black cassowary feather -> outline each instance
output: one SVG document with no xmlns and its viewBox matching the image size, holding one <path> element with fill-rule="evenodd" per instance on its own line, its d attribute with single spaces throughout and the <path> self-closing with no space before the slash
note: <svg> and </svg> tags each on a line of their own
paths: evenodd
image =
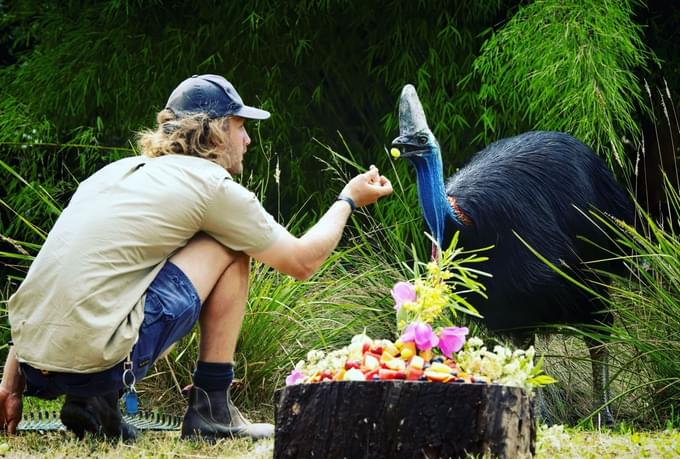
<svg viewBox="0 0 680 459">
<path fill-rule="evenodd" d="M 593 277 L 591 268 L 617 272 L 620 261 L 601 262 L 612 257 L 616 251 L 608 235 L 588 218 L 591 210 L 603 212 L 630 223 L 633 218 L 632 206 L 606 166 L 586 145 L 566 134 L 554 132 L 529 132 L 514 137 L 497 141 L 475 155 L 469 163 L 448 180 L 445 188 L 447 196 L 454 198 L 460 212 L 468 217 L 469 222 L 461 228 L 461 244 L 467 248 L 495 245 L 488 255 L 491 260 L 479 268 L 493 275 L 486 283 L 488 300 L 479 306 L 487 324 L 493 331 L 556 323 L 592 323 L 606 319 L 598 313 L 604 307 L 583 290 L 565 279 L 531 253 L 514 233 L 554 264 L 581 281 Z M 598 262 L 588 267 L 584 262 Z"/>
</svg>

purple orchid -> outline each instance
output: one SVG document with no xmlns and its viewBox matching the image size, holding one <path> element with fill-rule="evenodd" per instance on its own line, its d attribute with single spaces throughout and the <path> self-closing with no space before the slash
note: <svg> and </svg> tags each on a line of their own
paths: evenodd
<svg viewBox="0 0 680 459">
<path fill-rule="evenodd" d="M 411 284 L 407 282 L 397 282 L 391 291 L 392 296 L 395 301 L 395 310 L 399 311 L 404 303 L 416 301 L 416 292 L 415 287 Z"/>
<path fill-rule="evenodd" d="M 296 369 L 291 372 L 289 376 L 287 376 L 285 381 L 287 386 L 290 385 L 294 385 L 298 384 L 303 383 L 306 378 L 306 377 L 302 372 L 302 371 Z"/>
<path fill-rule="evenodd" d="M 426 351 L 438 345 L 439 339 L 434 333 L 431 326 L 429 324 L 421 322 L 414 322 L 409 325 L 399 339 L 403 342 L 409 342 L 414 341 L 418 350 Z"/>
<path fill-rule="evenodd" d="M 441 330 L 439 337 L 439 348 L 446 357 L 451 358 L 452 354 L 459 351 L 463 346 L 466 340 L 466 336 L 469 332 L 468 327 L 448 327 Z"/>
</svg>

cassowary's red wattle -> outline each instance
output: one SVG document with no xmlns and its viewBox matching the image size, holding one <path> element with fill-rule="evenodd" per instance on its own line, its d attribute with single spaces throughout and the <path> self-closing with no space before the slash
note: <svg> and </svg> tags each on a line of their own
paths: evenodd
<svg viewBox="0 0 680 459">
<path fill-rule="evenodd" d="M 484 317 L 485 324 L 492 330 L 519 336 L 533 336 L 533 332 L 543 325 L 555 324 L 588 325 L 611 322 L 611 317 L 603 311 L 606 305 L 602 301 L 566 280 L 532 253 L 517 236 L 521 238 L 548 260 L 582 282 L 596 279 L 591 268 L 617 272 L 621 262 L 613 259 L 618 252 L 608 235 L 589 218 L 589 211 L 601 212 L 629 223 L 633 220 L 633 206 L 604 163 L 586 145 L 567 134 L 555 132 L 529 132 L 495 142 L 477 154 L 444 184 L 442 162 L 439 144 L 427 125 L 422 107 L 413 86 L 407 85 L 402 92 L 400 103 L 400 135 L 392 144 L 415 167 L 419 199 L 428 230 L 443 249 L 448 247 L 456 231 L 460 231 L 460 245 L 467 249 L 494 246 L 486 254 L 490 261 L 475 267 L 493 275 L 484 282 L 488 299 L 478 297 L 469 299 Z M 602 349 L 593 350 L 593 343 L 589 343 L 593 357 L 596 388 L 602 393 L 601 369 Z M 589 285 L 605 298 L 606 287 L 598 282 Z M 611 420 L 611 415 L 607 412 L 604 420 Z"/>
</svg>

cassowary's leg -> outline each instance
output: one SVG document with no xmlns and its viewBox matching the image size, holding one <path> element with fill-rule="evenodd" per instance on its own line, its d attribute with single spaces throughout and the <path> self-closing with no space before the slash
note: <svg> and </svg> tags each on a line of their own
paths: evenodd
<svg viewBox="0 0 680 459">
<path fill-rule="evenodd" d="M 513 334 L 511 338 L 513 343 L 517 348 L 522 349 L 527 349 L 532 346 L 535 346 L 536 335 L 532 332 L 525 332 L 521 333 L 517 333 Z"/>
<path fill-rule="evenodd" d="M 585 341 L 590 353 L 592 364 L 594 403 L 594 410 L 598 410 L 598 425 L 603 424 L 609 426 L 613 425 L 613 417 L 609 405 L 610 395 L 608 365 L 608 350 L 605 344 L 591 338 L 585 337 Z"/>
</svg>

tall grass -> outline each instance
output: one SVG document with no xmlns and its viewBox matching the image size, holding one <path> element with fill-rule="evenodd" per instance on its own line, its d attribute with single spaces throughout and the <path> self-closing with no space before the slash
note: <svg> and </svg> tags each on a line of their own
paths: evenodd
<svg viewBox="0 0 680 459">
<path fill-rule="evenodd" d="M 635 413 L 631 413 L 631 419 L 652 426 L 678 425 L 678 407 L 680 403 L 680 184 L 678 146 L 673 143 L 680 133 L 680 125 L 673 100 L 667 85 L 664 90 L 658 89 L 653 92 L 645 83 L 650 112 L 654 113 L 653 138 L 645 141 L 654 148 L 640 147 L 635 166 L 636 182 L 629 187 L 644 196 L 644 201 L 636 203 L 637 220 L 634 226 L 599 219 L 599 223 L 607 227 L 629 254 L 625 259 L 626 272 L 621 276 L 605 273 L 613 285 L 609 306 L 616 319 L 612 326 L 593 331 L 593 336 L 611 336 L 610 345 L 615 362 L 619 369 L 617 386 L 621 386 L 618 404 L 637 407 Z M 660 177 L 658 202 L 650 201 L 649 196 L 652 191 L 648 188 L 640 190 L 638 186 L 650 187 L 649 178 Z M 664 144 L 671 149 L 670 154 L 661 150 Z M 652 170 L 648 164 L 654 164 L 658 169 Z M 621 348 L 629 351 L 616 354 Z M 640 162 L 646 163 L 643 171 Z"/>
<path fill-rule="evenodd" d="M 654 220 L 644 211 L 640 210 L 641 222 L 638 228 L 623 226 L 617 229 L 617 236 L 631 253 L 626 260 L 627 272 L 625 278 L 612 275 L 614 288 L 610 307 L 618 319 L 615 324 L 602 330 L 606 334 L 611 334 L 615 342 L 623 343 L 634 350 L 633 355 L 621 365 L 625 367 L 638 367 L 642 372 L 643 380 L 636 386 L 630 387 L 625 395 L 628 399 L 645 397 L 649 400 L 648 411 L 639 413 L 640 418 L 650 417 L 661 420 L 669 419 L 676 415 L 672 410 L 680 405 L 680 236 L 674 228 L 679 227 L 677 219 L 680 214 L 680 196 L 678 190 L 667 181 L 666 193 L 675 219 L 674 225 L 665 226 Z"/>
</svg>

